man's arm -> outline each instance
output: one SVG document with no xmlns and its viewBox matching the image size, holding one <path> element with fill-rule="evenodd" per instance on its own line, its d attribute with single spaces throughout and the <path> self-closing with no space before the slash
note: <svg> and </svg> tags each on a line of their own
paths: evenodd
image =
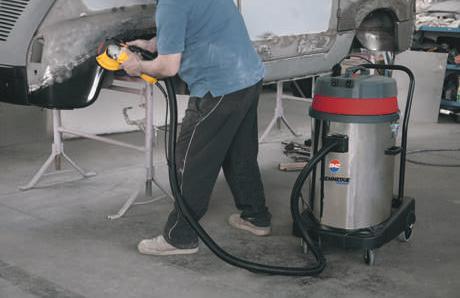
<svg viewBox="0 0 460 298">
<path fill-rule="evenodd" d="M 179 54 L 158 55 L 158 57 L 151 61 L 143 61 L 135 54 L 125 49 L 129 54 L 129 58 L 126 62 L 122 64 L 122 68 L 131 76 L 139 76 L 142 74 L 146 74 L 157 78 L 170 77 L 175 76 L 179 71 L 181 63 L 182 54 L 178 53 Z"/>
<path fill-rule="evenodd" d="M 155 60 L 151 61 L 141 61 L 141 72 L 147 74 L 151 75 L 155 77 L 170 77 L 174 76 L 179 72 L 181 61 L 182 54 L 178 53 L 180 54 L 159 55 Z"/>
</svg>

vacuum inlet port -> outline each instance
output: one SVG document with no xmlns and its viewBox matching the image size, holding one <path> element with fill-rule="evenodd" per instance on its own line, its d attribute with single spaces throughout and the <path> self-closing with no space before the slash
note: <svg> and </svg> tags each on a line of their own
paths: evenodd
<svg viewBox="0 0 460 298">
<path fill-rule="evenodd" d="M 330 135 L 326 137 L 326 141 L 325 144 L 326 146 L 332 143 L 336 143 L 336 145 L 332 151 L 330 152 L 341 153 L 347 153 L 349 149 L 349 140 L 348 136 L 344 135 L 334 134 L 335 135 Z"/>
</svg>

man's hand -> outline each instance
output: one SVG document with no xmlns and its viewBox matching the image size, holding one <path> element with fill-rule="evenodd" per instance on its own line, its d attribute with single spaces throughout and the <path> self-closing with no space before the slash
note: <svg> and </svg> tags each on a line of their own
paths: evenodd
<svg viewBox="0 0 460 298">
<path fill-rule="evenodd" d="M 141 60 L 139 56 L 133 53 L 126 48 L 122 50 L 127 53 L 129 57 L 127 61 L 124 62 L 121 66 L 123 70 L 125 70 L 126 73 L 131 76 L 139 76 L 143 73 L 142 71 L 142 67 Z"/>
<path fill-rule="evenodd" d="M 128 60 L 124 62 L 121 66 L 122 69 L 125 70 L 128 75 L 133 76 L 139 76 L 142 74 L 146 74 L 157 78 L 170 77 L 175 76 L 178 72 L 180 68 L 182 55 L 180 54 L 160 55 L 155 59 L 151 61 L 144 61 L 137 55 L 133 53 L 126 48 L 122 49 L 128 54 Z"/>
<path fill-rule="evenodd" d="M 460 64 L 460 55 L 457 55 L 455 58 L 455 62 L 456 64 Z"/>
<path fill-rule="evenodd" d="M 132 46 L 136 46 L 138 47 L 146 50 L 153 53 L 157 51 L 157 46 L 156 37 L 155 37 L 150 40 L 146 40 L 140 39 L 129 42 L 127 42 L 127 45 Z"/>
</svg>

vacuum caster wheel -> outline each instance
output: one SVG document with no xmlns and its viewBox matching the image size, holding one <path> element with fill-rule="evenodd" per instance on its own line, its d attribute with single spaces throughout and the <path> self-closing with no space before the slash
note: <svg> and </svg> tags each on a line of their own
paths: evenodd
<svg viewBox="0 0 460 298">
<path fill-rule="evenodd" d="M 405 231 L 400 234 L 398 238 L 400 242 L 408 242 L 410 239 L 412 235 L 413 231 L 413 224 L 412 224 L 407 227 L 406 227 Z"/>
<path fill-rule="evenodd" d="M 307 243 L 302 239 L 301 238 L 300 243 L 303 254 L 307 255 L 309 251 L 309 249 Z"/>
<path fill-rule="evenodd" d="M 300 243 L 302 250 L 302 251 L 306 256 L 310 251 L 310 249 L 307 243 L 302 239 L 300 239 Z M 318 239 L 317 243 L 316 243 L 318 248 L 321 249 L 321 239 Z"/>
<path fill-rule="evenodd" d="M 374 266 L 375 264 L 375 256 L 376 258 L 375 250 L 369 249 L 365 249 L 363 255 L 364 260 L 365 264 L 369 265 L 370 266 Z"/>
</svg>

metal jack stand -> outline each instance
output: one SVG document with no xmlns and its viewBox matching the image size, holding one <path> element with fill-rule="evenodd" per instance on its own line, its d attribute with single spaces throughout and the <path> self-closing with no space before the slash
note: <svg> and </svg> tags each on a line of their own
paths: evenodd
<svg viewBox="0 0 460 298">
<path fill-rule="evenodd" d="M 115 220 L 121 218 L 132 206 L 149 204 L 167 197 L 174 201 L 174 198 L 156 181 L 155 174 L 155 167 L 153 161 L 153 149 L 156 144 L 157 134 L 154 124 L 153 90 L 153 86 L 148 84 L 145 85 L 144 93 L 146 101 L 146 112 L 145 135 L 145 149 L 143 150 L 145 153 L 146 178 L 145 187 L 145 194 L 151 197 L 153 194 L 153 186 L 156 186 L 164 195 L 148 201 L 142 202 L 135 202 L 140 194 L 140 190 L 135 191 L 116 214 L 107 217 L 111 220 Z M 126 88 L 114 87 L 113 90 L 120 90 L 122 89 L 126 92 L 130 92 Z"/>
<path fill-rule="evenodd" d="M 284 114 L 283 99 L 283 83 L 285 82 L 279 81 L 281 82 L 277 82 L 277 89 L 276 104 L 275 108 L 274 117 L 273 118 L 260 139 L 259 142 L 262 143 L 276 124 L 278 125 L 278 129 L 281 129 L 281 123 L 283 123 L 289 130 L 293 135 L 297 137 L 298 135 L 291 126 L 287 120 Z"/>
<path fill-rule="evenodd" d="M 33 189 L 37 184 L 42 177 L 48 175 L 62 173 L 61 161 L 62 163 L 62 158 L 84 178 L 89 178 L 97 175 L 93 172 L 86 172 L 80 167 L 69 157 L 65 154 L 64 149 L 64 145 L 62 139 L 62 130 L 61 132 L 62 125 L 61 110 L 53 110 L 53 139 L 52 150 L 51 154 L 47 160 L 42 166 L 36 173 L 27 185 L 19 187 L 20 191 L 25 191 Z M 50 167 L 54 163 L 56 171 L 46 174 L 46 172 Z"/>
<path fill-rule="evenodd" d="M 174 200 L 170 194 L 156 181 L 155 174 L 155 167 L 153 163 L 153 150 L 156 137 L 156 130 L 154 124 L 153 90 L 153 86 L 147 83 L 141 91 L 138 89 L 113 85 L 109 89 L 125 93 L 140 94 L 145 98 L 146 104 L 146 110 L 145 117 L 146 121 L 145 132 L 145 146 L 141 147 L 104 137 L 65 128 L 62 125 L 61 110 L 53 110 L 53 133 L 54 139 L 52 147 L 52 152 L 49 158 L 26 186 L 20 187 L 21 190 L 26 191 L 34 188 L 42 177 L 46 175 L 45 173 L 54 162 L 57 171 L 54 173 L 61 173 L 61 159 L 62 157 L 79 173 L 86 178 L 97 175 L 92 172 L 86 172 L 82 169 L 64 153 L 64 144 L 61 137 L 64 133 L 105 143 L 139 151 L 145 153 L 145 167 L 146 171 L 145 188 L 145 192 L 147 196 L 152 196 L 153 192 L 153 186 L 156 186 L 164 195 L 149 201 L 141 202 L 135 202 L 140 193 L 139 189 L 133 193 L 122 207 L 117 214 L 107 217 L 110 219 L 117 219 L 122 217 L 128 210 L 131 206 L 148 204 L 159 200 L 165 197 L 168 197 Z"/>
<path fill-rule="evenodd" d="M 297 133 L 288 122 L 284 113 L 283 99 L 293 100 L 310 103 L 314 100 L 311 98 L 307 98 L 302 91 L 300 87 L 296 81 L 293 81 L 294 85 L 299 92 L 302 97 L 291 96 L 284 93 L 284 89 L 283 85 L 285 81 L 278 81 L 276 89 L 277 89 L 276 102 L 274 116 L 272 120 L 258 141 L 262 144 L 276 124 L 280 130 L 282 122 L 296 138 L 300 136 Z M 322 76 L 329 73 L 321 73 L 307 78 L 312 78 L 312 98 L 314 95 L 315 89 L 315 85 L 317 77 Z"/>
</svg>

